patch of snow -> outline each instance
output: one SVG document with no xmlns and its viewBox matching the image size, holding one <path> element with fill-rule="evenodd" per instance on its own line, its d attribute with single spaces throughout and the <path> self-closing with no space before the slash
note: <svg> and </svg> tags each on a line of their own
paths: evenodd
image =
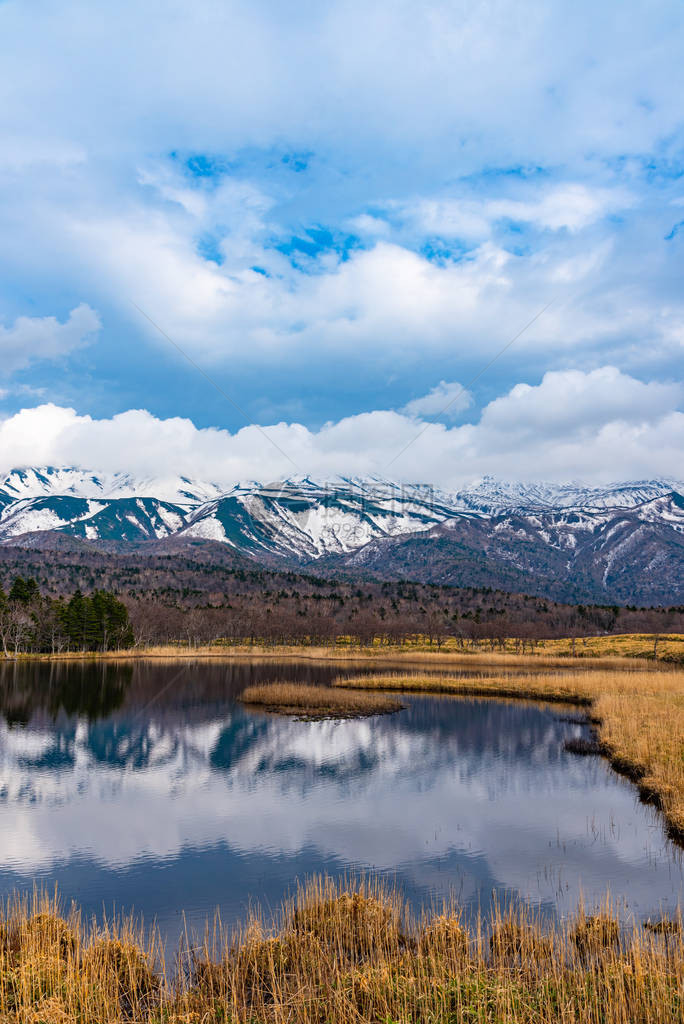
<svg viewBox="0 0 684 1024">
<path fill-rule="evenodd" d="M 29 509 L 14 517 L 6 519 L 0 527 L 0 532 L 3 536 L 12 537 L 23 533 L 40 532 L 60 529 L 69 524 L 67 520 L 63 520 L 53 511 L 49 509 Z"/>
<path fill-rule="evenodd" d="M 183 531 L 185 535 L 199 538 L 209 540 L 219 541 L 234 546 L 228 539 L 222 524 L 214 517 L 208 516 L 194 522 Z"/>
</svg>

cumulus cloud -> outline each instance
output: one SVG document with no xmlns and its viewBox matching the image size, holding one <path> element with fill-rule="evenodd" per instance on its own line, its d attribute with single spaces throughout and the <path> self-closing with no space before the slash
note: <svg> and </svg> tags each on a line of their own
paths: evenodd
<svg viewBox="0 0 684 1024">
<path fill-rule="evenodd" d="M 0 154 L 0 303 L 20 313 L 17 296 L 29 294 L 40 317 L 22 318 L 0 333 L 6 373 L 72 352 L 100 325 L 54 321 L 64 295 L 84 296 L 106 319 L 89 369 L 94 391 L 78 398 L 92 413 L 136 405 L 204 414 L 172 356 L 159 379 L 140 371 L 166 343 L 132 307 L 133 300 L 209 372 L 228 373 L 244 387 L 247 407 L 302 401 L 304 422 L 318 422 L 327 401 L 339 420 L 329 437 L 342 437 L 342 412 L 355 412 L 351 375 L 363 372 L 365 393 L 387 395 L 366 405 L 403 406 L 409 379 L 417 392 L 439 377 L 468 380 L 552 298 L 553 306 L 515 343 L 516 370 L 507 357 L 496 364 L 496 386 L 545 371 L 613 364 L 638 376 L 682 374 L 684 315 L 679 268 L 682 232 L 668 241 L 681 188 L 671 170 L 684 138 L 679 97 L 684 80 L 684 25 L 675 0 L 665 0 L 657 18 L 643 0 L 605 11 L 594 3 L 532 0 L 522 21 L 516 0 L 480 6 L 439 0 L 334 0 L 322 5 L 174 0 L 164 20 L 150 0 L 124 0 L 101 11 L 82 0 L 44 0 L 37 20 L 29 5 L 0 3 L 0 131 L 8 143 Z M 391 432 L 414 417 L 435 415 L 428 396 L 402 413 L 370 413 Z M 58 393 L 74 395 L 83 383 L 79 366 L 65 366 Z M 321 446 L 329 435 L 289 424 L 283 431 Z M 472 426 L 481 439 L 498 406 Z M 460 460 L 467 433 L 448 434 Z M 52 386 L 38 368 L 31 384 Z M 295 383 L 287 395 L 284 368 Z M 165 394 L 154 394 L 163 375 Z"/>
<path fill-rule="evenodd" d="M 37 361 L 55 359 L 69 354 L 92 338 L 95 333 L 100 330 L 101 324 L 98 314 L 86 304 L 82 303 L 71 311 L 67 319 L 62 323 L 55 316 L 37 317 L 18 317 L 11 327 L 0 326 L 0 373 L 6 376 Z"/>
<path fill-rule="evenodd" d="M 684 397 L 684 385 L 680 383 L 642 382 L 620 372 L 615 367 L 607 366 L 588 372 L 572 370 L 546 373 L 538 386 L 519 383 L 506 395 L 491 402 L 483 411 L 480 423 L 481 430 L 501 434 L 508 433 L 519 441 L 525 435 L 541 436 L 550 440 L 583 433 L 590 437 L 608 423 L 651 423 L 658 420 L 668 411 L 679 407 Z"/>
<path fill-rule="evenodd" d="M 586 373 L 571 371 L 547 373 L 537 385 L 520 384 L 486 406 L 475 422 L 449 427 L 441 423 L 425 423 L 404 411 L 378 410 L 327 423 L 315 431 L 297 423 L 276 423 L 265 427 L 247 426 L 234 433 L 215 428 L 199 429 L 187 418 L 158 419 L 145 410 L 132 410 L 100 421 L 50 404 L 23 410 L 0 423 L 0 448 L 3 470 L 29 465 L 73 465 L 104 472 L 127 471 L 147 477 L 180 474 L 228 485 L 243 479 L 271 480 L 302 473 L 325 479 L 333 475 L 384 475 L 408 482 L 425 482 L 450 489 L 484 474 L 517 479 L 583 479 L 587 482 L 659 476 L 676 477 L 680 472 L 684 435 L 683 393 L 679 384 L 643 383 L 609 366 Z"/>
<path fill-rule="evenodd" d="M 132 298 L 181 343 L 214 362 L 262 360 L 265 353 L 302 361 L 321 352 L 378 354 L 377 364 L 408 352 L 496 350 L 500 343 L 549 298 L 549 289 L 574 288 L 575 304 L 550 332 L 531 331 L 525 340 L 551 361 L 557 347 L 592 345 L 603 362 L 619 337 L 629 360 L 638 340 L 668 354 L 657 317 L 662 309 L 684 322 L 678 277 L 667 287 L 657 255 L 644 262 L 644 238 L 651 239 L 654 209 L 667 205 L 670 185 L 652 169 L 652 154 L 664 141 L 675 147 L 682 127 L 676 87 L 681 80 L 682 19 L 654 18 L 647 4 L 630 0 L 628 17 L 618 10 L 597 17 L 595 4 L 532 3 L 522 27 L 516 0 L 497 0 L 494 12 L 458 3 L 331 2 L 305 14 L 273 0 L 216 5 L 213 0 L 175 1 L 172 16 L 160 23 L 154 3 L 125 1 L 97 14 L 83 0 L 45 1 L 38 22 L 22 4 L 0 4 L 0 42 L 7 102 L 0 105 L 0 129 L 12 142 L 0 164 L 0 238 L 13 240 L 0 248 L 3 287 L 45 293 L 86 283 L 95 306 L 117 311 L 132 339 L 116 324 L 114 344 L 135 344 L 148 327 L 129 317 Z M 317 226 L 355 234 L 351 251 L 327 250 L 294 265 L 286 252 L 289 238 Z M 628 214 L 641 219 L 633 236 L 615 245 L 612 218 Z M 29 71 L 38 59 L 51 88 L 46 96 Z M 544 238 L 505 238 L 505 221 Z"/>
<path fill-rule="evenodd" d="M 262 252 L 257 261 L 270 272 L 266 275 L 252 269 L 225 271 L 153 227 L 147 236 L 120 223 L 89 227 L 93 253 L 103 251 L 105 236 L 110 281 L 117 283 L 117 293 L 130 295 L 178 341 L 214 365 L 291 359 L 302 365 L 332 355 L 344 361 L 372 356 L 404 366 L 430 355 L 458 354 L 470 366 L 479 368 L 551 299 L 562 299 L 525 333 L 516 348 L 539 353 L 543 359 L 566 349 L 598 349 L 628 331 L 630 336 L 642 327 L 652 346 L 661 345 L 665 324 L 653 318 L 635 291 L 627 308 L 622 288 L 606 288 L 599 305 L 588 308 L 574 297 L 568 302 L 568 289 L 592 281 L 607 252 L 586 249 L 574 259 L 566 252 L 559 258 L 546 257 L 535 265 L 535 278 L 531 281 L 528 260 L 488 240 L 472 250 L 467 259 L 437 263 L 403 245 L 384 240 L 343 257 L 327 254 L 312 262 L 306 273 L 292 268 L 282 257 Z M 669 320 L 684 324 L 684 309 L 675 304 L 669 308 Z M 145 324 L 151 341 L 156 344 L 156 333 Z M 157 268 L 154 277 L 146 273 L 150 264 Z"/>
<path fill-rule="evenodd" d="M 269 195 L 246 182 L 232 181 L 202 192 L 155 168 L 144 180 L 160 202 L 120 201 L 115 209 L 83 202 L 81 210 L 43 210 L 34 234 L 58 236 L 62 247 L 61 269 L 124 321 L 117 331 L 117 347 L 131 345 L 142 335 L 152 347 L 162 344 L 156 331 L 133 311 L 132 299 L 179 344 L 212 366 L 260 364 L 267 375 L 286 360 L 292 365 L 318 365 L 331 355 L 345 364 L 372 356 L 372 366 L 405 369 L 430 356 L 459 357 L 473 374 L 551 298 L 557 301 L 515 346 L 536 355 L 544 367 L 563 361 L 563 352 L 590 351 L 595 364 L 621 348 L 622 359 L 635 364 L 647 343 L 652 357 L 668 360 L 674 335 L 684 332 L 684 303 L 674 294 L 665 302 L 651 296 L 650 271 L 639 266 L 639 278 L 609 237 L 587 237 L 579 230 L 551 246 L 516 248 L 490 234 L 491 221 L 484 221 L 483 237 L 471 243 L 466 255 L 457 251 L 437 260 L 421 249 L 424 235 L 406 237 L 403 226 L 376 219 L 378 231 L 364 221 L 364 244 L 344 252 L 328 248 L 294 262 L 274 242 L 280 231 Z M 31 246 L 31 272 L 49 277 L 53 272 Z M 438 212 L 435 216 L 448 238 L 449 221 Z M 209 238 L 211 255 L 199 244 Z M 564 219 L 578 224 L 576 212 Z"/>
<path fill-rule="evenodd" d="M 447 382 L 442 380 L 425 395 L 411 400 L 403 407 L 402 412 L 413 417 L 437 417 L 446 416 L 452 419 L 472 404 L 472 396 L 459 382 Z"/>
</svg>

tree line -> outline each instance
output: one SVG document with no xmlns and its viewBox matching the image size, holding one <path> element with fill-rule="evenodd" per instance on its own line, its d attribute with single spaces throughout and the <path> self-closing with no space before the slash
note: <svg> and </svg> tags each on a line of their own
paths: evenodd
<svg viewBox="0 0 684 1024">
<path fill-rule="evenodd" d="M 364 646 L 373 643 L 402 644 L 419 636 L 439 649 L 447 640 L 456 640 L 463 648 L 482 643 L 503 647 L 508 638 L 519 638 L 523 654 L 527 644 L 546 639 L 625 633 L 653 633 L 684 632 L 684 609 L 633 609 L 615 606 L 563 606 L 534 598 L 491 591 L 460 591 L 455 588 L 433 588 L 417 584 L 366 584 L 363 589 L 339 584 L 336 592 L 329 582 L 319 595 L 295 590 L 248 590 L 231 594 L 230 601 L 215 604 L 179 605 L 148 599 L 127 599 L 137 643 L 142 647 L 169 644 L 196 646 L 215 643 L 293 645 L 302 644 L 326 645 L 344 642 Z"/>
<path fill-rule="evenodd" d="M 135 639 L 126 605 L 113 593 L 99 589 L 86 596 L 79 588 L 69 597 L 55 598 L 43 595 L 36 580 L 31 577 L 15 576 L 7 593 L 0 588 L 0 642 L 5 658 L 23 653 L 47 653 L 54 654 L 67 651 L 103 651 L 128 648 L 134 644 Z"/>
<path fill-rule="evenodd" d="M 19 630 L 19 649 L 89 650 L 128 645 L 131 639 L 112 638 L 110 627 L 93 637 L 92 622 L 98 610 L 78 605 L 84 594 L 106 593 L 127 606 L 136 645 L 178 644 L 194 646 L 220 641 L 228 643 L 329 644 L 344 636 L 352 643 L 366 644 L 380 639 L 393 644 L 419 635 L 437 646 L 451 638 L 465 645 L 476 643 L 500 644 L 511 636 L 526 642 L 565 636 L 578 637 L 616 633 L 684 633 L 684 606 L 664 608 L 592 604 L 565 605 L 543 596 L 507 592 L 497 588 L 429 584 L 405 579 L 390 580 L 316 575 L 309 572 L 233 564 L 230 550 L 215 544 L 210 551 L 192 546 L 169 554 L 51 551 L 49 555 L 33 549 L 0 548 L 0 582 L 10 594 L 19 575 L 31 592 L 23 597 L 34 604 L 37 591 L 58 601 L 57 608 L 75 602 L 67 630 L 63 610 L 56 613 L 47 597 L 40 604 L 40 632 L 31 623 L 27 642 L 25 604 L 18 603 L 16 590 L 12 599 L 14 617 L 4 614 L 2 630 L 11 635 L 4 645 L 11 651 Z"/>
</svg>

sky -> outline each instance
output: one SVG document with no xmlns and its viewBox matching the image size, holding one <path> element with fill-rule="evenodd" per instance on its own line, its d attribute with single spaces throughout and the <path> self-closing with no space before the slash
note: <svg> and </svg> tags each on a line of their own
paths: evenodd
<svg viewBox="0 0 684 1024">
<path fill-rule="evenodd" d="M 684 106 L 684 10 L 679 2 L 520 0 L 326 0 L 140 0 L 98 5 L 77 0 L 1 0 L 0 25 L 0 470 L 45 463 L 149 474 L 183 473 L 222 482 L 299 475 L 376 475 L 452 488 L 480 478 L 608 480 L 684 476 Z"/>
</svg>

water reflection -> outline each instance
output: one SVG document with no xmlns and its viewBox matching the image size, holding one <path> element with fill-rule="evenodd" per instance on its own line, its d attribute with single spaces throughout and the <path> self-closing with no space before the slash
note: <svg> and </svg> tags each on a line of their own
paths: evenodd
<svg viewBox="0 0 684 1024">
<path fill-rule="evenodd" d="M 133 666 L 88 663 L 80 664 L 53 663 L 49 664 L 11 662 L 0 665 L 0 712 L 9 726 L 26 726 L 40 710 L 54 720 L 62 713 L 84 717 L 90 720 L 106 716 L 122 706 L 126 692 L 133 676 Z"/>
<path fill-rule="evenodd" d="M 250 900 L 274 906 L 296 878 L 319 871 L 377 870 L 396 880 L 417 905 L 454 891 L 472 912 L 486 910 L 493 895 L 526 899 L 554 913 L 573 909 L 581 892 L 590 901 L 609 889 L 637 915 L 646 916 L 677 904 L 683 883 L 680 856 L 665 839 L 657 814 L 637 802 L 633 788 L 598 759 L 573 757 L 563 750 L 563 740 L 582 728 L 560 720 L 558 710 L 496 701 L 414 698 L 400 714 L 359 721 L 307 723 L 246 711 L 234 698 L 245 685 L 268 678 L 326 681 L 339 672 L 331 665 L 239 661 L 230 663 L 8 666 L 0 677 L 0 822 L 0 892 L 56 879 L 63 894 L 96 913 L 103 905 L 138 910 L 157 919 L 171 938 L 177 933 L 183 909 L 197 922 L 218 904 L 227 920 L 240 918 Z"/>
</svg>

